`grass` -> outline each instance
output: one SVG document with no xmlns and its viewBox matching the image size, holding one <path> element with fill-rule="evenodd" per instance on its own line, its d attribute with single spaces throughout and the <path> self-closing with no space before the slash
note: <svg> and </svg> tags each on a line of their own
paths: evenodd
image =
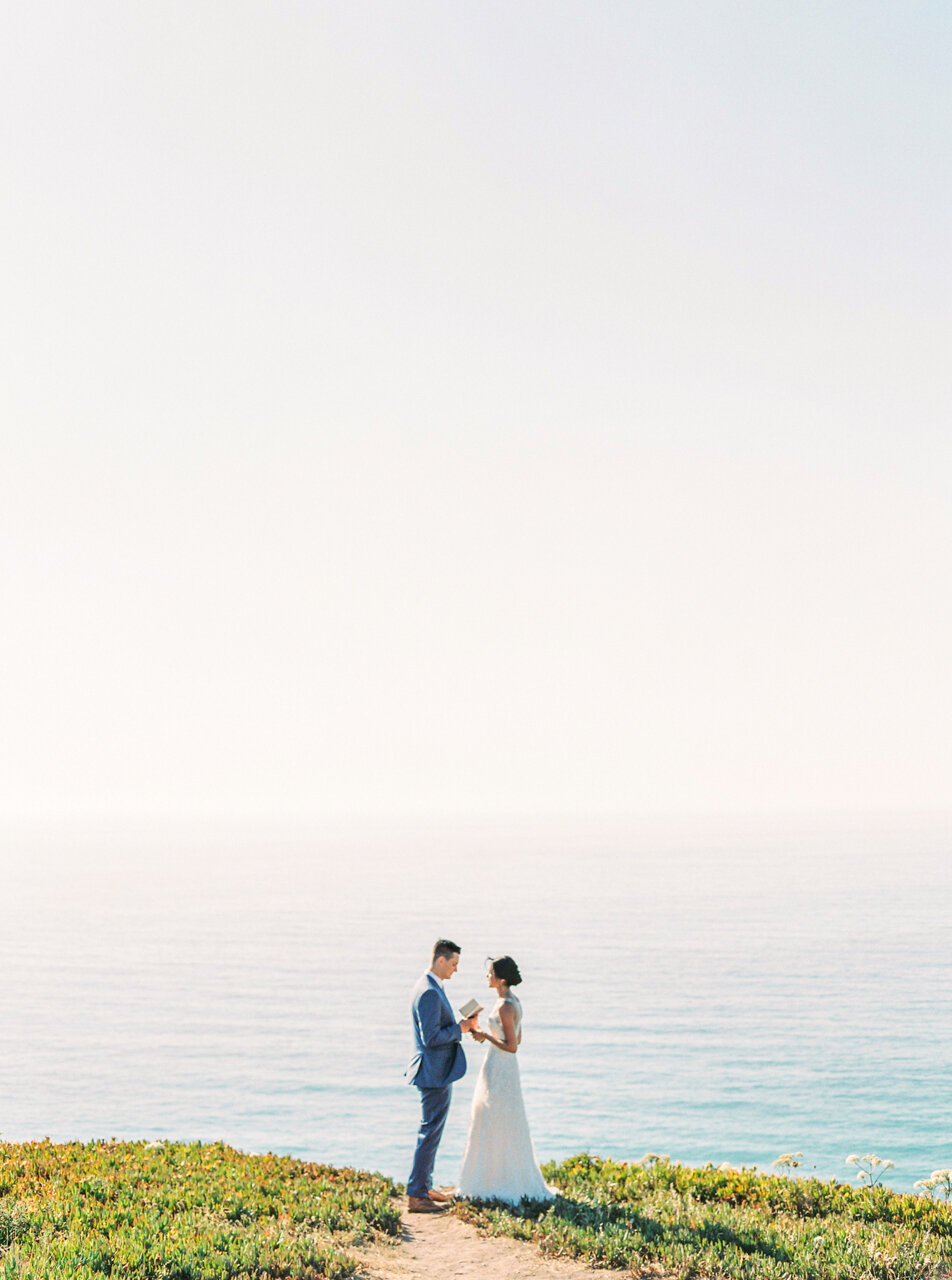
<svg viewBox="0 0 952 1280">
<path fill-rule="evenodd" d="M 222 1144 L 122 1143 L 56 1144 L 45 1142 L 0 1145 L 0 1277 L 5 1280 L 93 1280 L 110 1275 L 146 1280 L 218 1280 L 292 1277 L 296 1280 L 344 1280 L 359 1266 L 346 1249 L 380 1233 L 393 1236 L 399 1233 L 400 1218 L 394 1183 L 379 1175 L 333 1168 L 272 1155 L 245 1155 Z"/>
<path fill-rule="evenodd" d="M 767 1175 L 744 1169 L 690 1168 L 665 1159 L 628 1164 L 582 1155 L 542 1167 L 547 1180 L 561 1192 L 552 1204 L 524 1202 L 516 1209 L 494 1203 L 460 1202 L 454 1212 L 487 1232 L 535 1242 L 544 1253 L 583 1259 L 594 1266 L 630 1269 L 635 1274 L 657 1274 L 658 1269 L 682 1277 L 775 1278 L 813 1280 L 931 1280 L 952 1276 L 952 1206 L 917 1195 L 896 1193 L 884 1188 Z"/>
</svg>

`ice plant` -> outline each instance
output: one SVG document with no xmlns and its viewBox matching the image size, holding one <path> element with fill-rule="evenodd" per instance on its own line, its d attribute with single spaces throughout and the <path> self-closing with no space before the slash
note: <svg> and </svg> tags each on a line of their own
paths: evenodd
<svg viewBox="0 0 952 1280">
<path fill-rule="evenodd" d="M 746 1168 L 692 1167 L 661 1159 L 628 1164 L 587 1155 L 544 1166 L 545 1178 L 561 1192 L 554 1203 L 525 1203 L 518 1207 L 459 1201 L 452 1212 L 489 1233 L 534 1242 L 542 1252 L 558 1257 L 577 1257 L 600 1269 L 614 1268 L 636 1274 L 663 1274 L 685 1280 L 702 1275 L 731 1280 L 895 1280 L 933 1280 L 952 1275 L 952 1205 L 866 1183 L 891 1164 L 877 1157 L 862 1185 L 805 1177 L 783 1177 Z"/>
<path fill-rule="evenodd" d="M 47 1141 L 19 1144 L 0 1143 L 0 1277 L 4 1280 L 100 1280 L 109 1276 L 132 1280 L 180 1277 L 207 1280 L 345 1280 L 357 1271 L 361 1261 L 347 1250 L 361 1239 L 399 1234 L 400 1216 L 395 1184 L 380 1175 L 336 1168 L 274 1155 L 248 1155 L 221 1144 L 106 1142 L 56 1144 Z"/>
</svg>

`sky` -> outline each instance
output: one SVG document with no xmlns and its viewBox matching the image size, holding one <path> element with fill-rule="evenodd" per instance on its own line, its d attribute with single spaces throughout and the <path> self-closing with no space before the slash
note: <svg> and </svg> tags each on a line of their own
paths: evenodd
<svg viewBox="0 0 952 1280">
<path fill-rule="evenodd" d="M 952 757 L 952 444 L 949 437 L 952 16 L 946 3 L 808 2 L 390 3 L 218 0 L 33 2 L 0 15 L 0 343 L 4 370 L 0 395 L 0 821 L 100 818 L 288 818 L 948 810 Z"/>
</svg>

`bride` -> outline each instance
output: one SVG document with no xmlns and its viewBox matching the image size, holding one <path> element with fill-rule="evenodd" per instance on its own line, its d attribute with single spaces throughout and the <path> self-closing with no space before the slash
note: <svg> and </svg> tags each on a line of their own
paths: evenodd
<svg viewBox="0 0 952 1280">
<path fill-rule="evenodd" d="M 554 1193 L 545 1183 L 535 1156 L 523 1102 L 516 1054 L 521 1041 L 522 1006 L 510 989 L 522 981 L 518 967 L 510 956 L 502 956 L 490 961 L 487 975 L 488 985 L 496 990 L 498 999 L 488 1019 L 489 1031 L 475 1028 L 471 1033 L 478 1042 L 488 1042 L 488 1049 L 474 1091 L 469 1132 L 464 1153 L 457 1194 L 474 1199 L 494 1199 L 516 1204 L 525 1197 L 534 1200 L 551 1199 Z"/>
</svg>

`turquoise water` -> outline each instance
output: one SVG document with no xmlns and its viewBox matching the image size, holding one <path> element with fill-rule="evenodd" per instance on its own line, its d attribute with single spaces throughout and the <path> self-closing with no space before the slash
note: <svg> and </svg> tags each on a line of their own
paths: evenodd
<svg viewBox="0 0 952 1280">
<path fill-rule="evenodd" d="M 444 932 L 463 946 L 460 970 L 447 989 L 455 1004 L 482 992 L 485 955 L 510 951 L 522 966 L 525 1017 L 521 1072 L 537 1153 L 544 1160 L 584 1150 L 631 1159 L 653 1150 L 690 1163 L 768 1164 L 783 1152 L 802 1150 L 804 1171 L 847 1179 L 847 1154 L 873 1152 L 896 1163 L 887 1180 L 900 1189 L 952 1162 L 952 871 L 948 824 L 777 823 L 628 827 L 459 826 L 281 834 L 235 832 L 5 838 L 0 864 L 3 888 L 0 1133 L 6 1140 L 165 1136 L 208 1139 L 381 1170 L 405 1180 L 414 1139 L 417 1096 L 400 1078 L 409 1047 L 408 996 L 434 937 Z M 436 1172 L 439 1181 L 453 1182 L 461 1155 L 471 1091 L 483 1049 L 469 1047 L 469 1075 L 458 1085 Z"/>
</svg>

